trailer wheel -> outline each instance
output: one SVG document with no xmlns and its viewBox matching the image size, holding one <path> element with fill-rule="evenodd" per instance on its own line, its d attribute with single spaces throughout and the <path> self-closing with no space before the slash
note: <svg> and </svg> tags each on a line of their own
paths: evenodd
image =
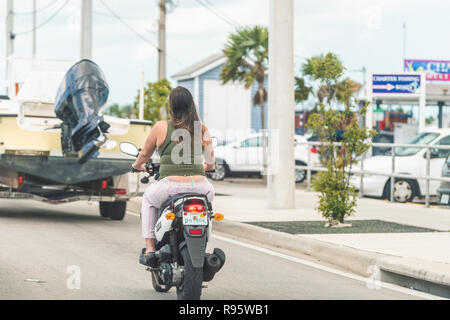
<svg viewBox="0 0 450 320">
<path fill-rule="evenodd" d="M 126 212 L 126 202 L 124 201 L 117 201 L 115 202 L 100 202 L 100 215 L 103 217 L 108 217 L 112 220 L 123 220 L 124 217 Z"/>
<path fill-rule="evenodd" d="M 99 202 L 99 208 L 100 216 L 105 218 L 109 218 L 109 206 L 110 202 Z"/>
</svg>

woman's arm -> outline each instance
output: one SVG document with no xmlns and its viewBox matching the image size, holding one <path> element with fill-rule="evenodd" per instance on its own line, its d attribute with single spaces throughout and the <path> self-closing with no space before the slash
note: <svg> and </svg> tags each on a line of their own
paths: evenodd
<svg viewBox="0 0 450 320">
<path fill-rule="evenodd" d="M 135 162 L 132 166 L 134 169 L 145 171 L 145 164 L 150 158 L 153 154 L 157 146 L 157 138 L 159 133 L 161 129 L 161 121 L 157 121 L 151 130 L 145 142 L 144 146 L 140 152 Z"/>
<path fill-rule="evenodd" d="M 203 148 L 203 156 L 205 160 L 205 171 L 211 171 L 215 169 L 215 160 L 213 146 L 211 137 L 209 132 L 205 125 L 203 128 L 202 142 Z"/>
</svg>

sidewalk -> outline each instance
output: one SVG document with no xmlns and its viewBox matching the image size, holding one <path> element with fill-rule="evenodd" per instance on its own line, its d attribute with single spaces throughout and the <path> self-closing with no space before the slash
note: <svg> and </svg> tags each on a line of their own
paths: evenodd
<svg viewBox="0 0 450 320">
<path fill-rule="evenodd" d="M 318 200 L 317 193 L 305 191 L 299 188 L 296 191 L 296 209 L 268 209 L 266 191 L 259 179 L 229 179 L 220 182 L 213 182 L 216 194 L 213 204 L 214 211 L 225 215 L 224 221 L 214 224 L 213 229 L 228 236 L 247 239 L 254 242 L 300 252 L 367 277 L 369 268 L 376 266 L 382 271 L 382 281 L 391 282 L 450 298 L 450 209 L 438 208 L 426 208 L 421 205 L 392 203 L 382 200 L 365 198 L 359 199 L 355 215 L 346 219 L 347 222 L 367 220 L 380 220 L 399 224 L 436 230 L 435 232 L 369 233 L 323 234 L 290 234 L 248 224 L 244 222 L 321 221 L 325 224 L 324 220 L 315 209 Z M 141 198 L 135 198 L 129 205 L 129 210 L 139 212 Z"/>
<path fill-rule="evenodd" d="M 296 209 L 286 209 L 276 210 L 267 208 L 266 191 L 261 185 L 249 184 L 244 186 L 239 183 L 215 182 L 214 186 L 217 195 L 214 201 L 214 210 L 223 213 L 227 219 L 240 222 L 269 221 L 308 221 L 317 220 L 324 221 L 320 214 L 315 210 L 318 200 L 317 193 L 296 189 Z M 439 262 L 450 263 L 450 232 L 439 232 L 433 233 L 421 232 L 419 233 L 383 233 L 361 234 L 320 234 L 298 235 L 300 237 L 305 237 L 375 252 L 403 257 L 422 259 Z M 392 203 L 378 199 L 360 198 L 355 215 L 346 219 L 345 221 L 374 219 L 443 231 L 450 231 L 450 209 L 426 208 L 420 205 Z"/>
</svg>

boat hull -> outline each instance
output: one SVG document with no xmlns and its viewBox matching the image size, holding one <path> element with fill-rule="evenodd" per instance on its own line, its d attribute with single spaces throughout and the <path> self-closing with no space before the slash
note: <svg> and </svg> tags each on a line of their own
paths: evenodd
<svg viewBox="0 0 450 320">
<path fill-rule="evenodd" d="M 17 115 L 0 115 L 0 175 L 4 180 L 16 176 L 10 172 L 29 175 L 50 182 L 60 184 L 73 184 L 121 175 L 129 171 L 131 166 L 135 159 L 120 152 L 119 146 L 121 142 L 130 142 L 142 147 L 151 128 L 150 122 L 131 120 L 129 126 L 118 134 L 108 134 L 108 139 L 116 141 L 116 146 L 110 150 L 100 149 L 99 157 L 88 161 L 82 164 L 78 163 L 78 157 L 64 157 L 61 148 L 61 138 L 59 129 L 41 130 L 28 130 L 22 126 Z"/>
</svg>

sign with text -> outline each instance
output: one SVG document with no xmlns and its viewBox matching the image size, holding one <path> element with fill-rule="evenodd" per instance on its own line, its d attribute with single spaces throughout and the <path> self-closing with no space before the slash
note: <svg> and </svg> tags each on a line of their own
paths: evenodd
<svg viewBox="0 0 450 320">
<path fill-rule="evenodd" d="M 450 81 L 450 61 L 442 60 L 424 60 L 408 59 L 404 59 L 404 70 L 407 72 L 426 72 L 426 80 L 431 81 Z"/>
<path fill-rule="evenodd" d="M 420 75 L 416 74 L 372 74 L 372 92 L 379 94 L 419 94 L 421 87 L 421 79 Z"/>
</svg>

